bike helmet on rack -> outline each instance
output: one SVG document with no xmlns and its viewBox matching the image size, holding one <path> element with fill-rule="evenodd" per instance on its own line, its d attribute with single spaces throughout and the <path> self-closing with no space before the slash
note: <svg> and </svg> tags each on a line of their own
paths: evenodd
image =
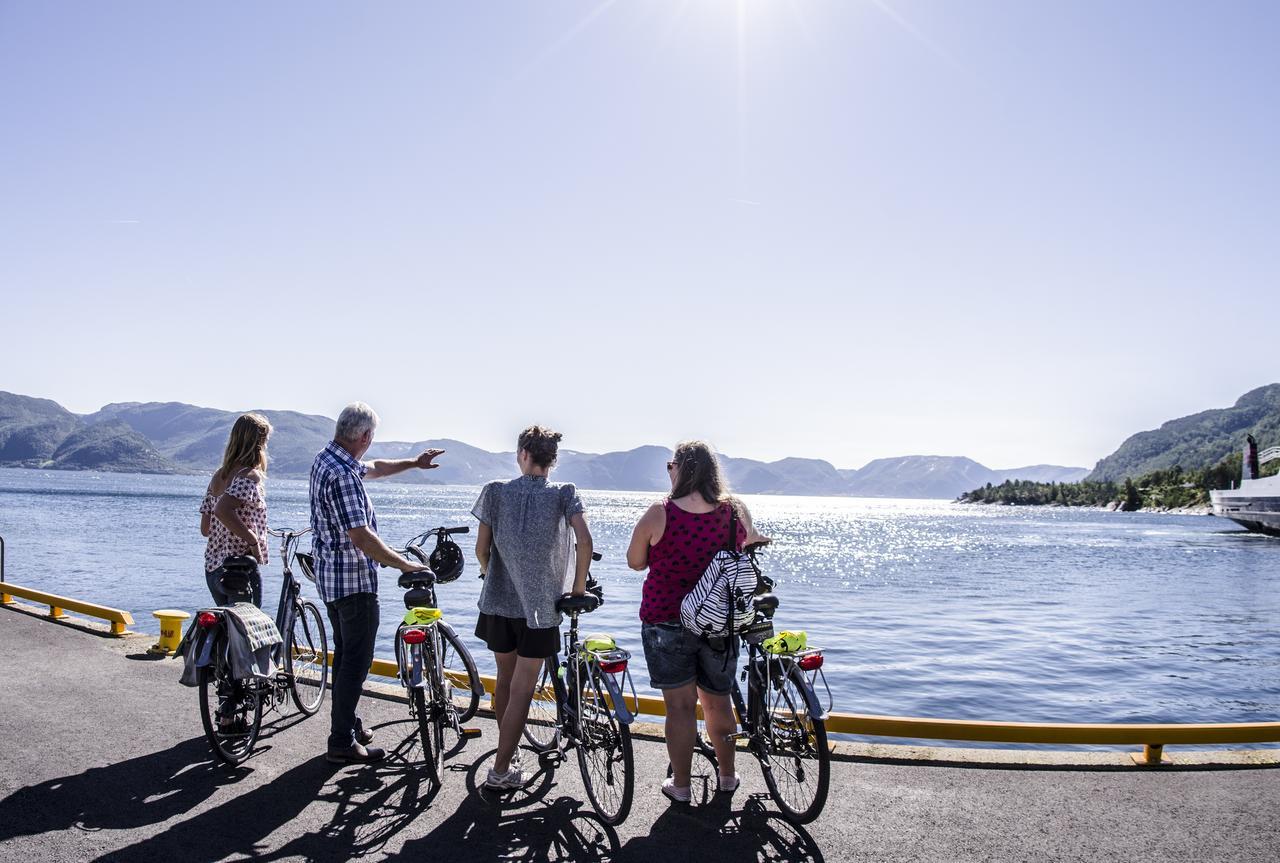
<svg viewBox="0 0 1280 863">
<path fill-rule="evenodd" d="M 465 562 L 461 548 L 452 540 L 440 538 L 427 560 L 428 566 L 435 575 L 437 583 L 448 583 L 460 577 L 463 573 Z"/>
</svg>

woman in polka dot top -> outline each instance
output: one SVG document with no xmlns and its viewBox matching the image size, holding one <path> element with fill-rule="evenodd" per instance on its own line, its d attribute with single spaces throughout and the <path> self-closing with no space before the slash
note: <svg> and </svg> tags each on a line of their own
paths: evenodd
<svg viewBox="0 0 1280 863">
<path fill-rule="evenodd" d="M 272 427 L 266 418 L 258 414 L 246 413 L 239 417 L 231 430 L 221 466 L 211 479 L 200 508 L 202 534 L 208 538 L 205 555 L 206 583 L 216 605 L 226 605 L 228 598 L 219 585 L 220 569 L 227 557 L 251 555 L 261 565 L 268 561 L 267 514 L 264 485 L 264 476 L 267 464 L 266 447 Z M 256 575 L 252 583 L 254 604 L 261 606 L 261 580 Z"/>
<path fill-rule="evenodd" d="M 700 701 L 720 765 L 720 790 L 729 794 L 739 785 L 734 769 L 734 746 L 724 740 L 737 729 L 729 695 L 736 670 L 737 639 L 720 651 L 684 629 L 680 622 L 680 605 L 718 551 L 731 547 L 739 550 L 748 542 L 768 541 L 756 532 L 744 503 L 730 496 L 715 451 L 704 441 L 689 441 L 678 444 L 667 467 L 672 490 L 666 499 L 649 507 L 636 526 L 627 554 L 630 568 L 649 571 L 642 587 L 641 634 L 651 685 L 662 692 L 666 708 L 666 739 L 673 775 L 663 783 L 662 792 L 677 803 L 690 798 L 690 774 L 696 731 L 695 705 Z"/>
</svg>

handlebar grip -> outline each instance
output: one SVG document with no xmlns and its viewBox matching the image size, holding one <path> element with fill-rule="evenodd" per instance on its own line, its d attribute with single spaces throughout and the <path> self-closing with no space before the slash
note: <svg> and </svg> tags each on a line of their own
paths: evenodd
<svg viewBox="0 0 1280 863">
<path fill-rule="evenodd" d="M 448 528 L 444 530 L 444 534 L 466 534 L 470 532 L 470 526 L 462 526 L 460 527 Z"/>
<path fill-rule="evenodd" d="M 592 552 L 592 561 L 601 561 L 603 557 L 601 553 L 597 552 Z"/>
</svg>

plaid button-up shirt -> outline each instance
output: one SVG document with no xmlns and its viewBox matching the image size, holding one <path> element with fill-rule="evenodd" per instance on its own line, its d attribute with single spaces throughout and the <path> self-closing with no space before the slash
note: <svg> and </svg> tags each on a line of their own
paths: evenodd
<svg viewBox="0 0 1280 863">
<path fill-rule="evenodd" d="M 310 501 L 313 551 L 318 592 L 326 603 L 360 592 L 377 593 L 377 563 L 354 546 L 346 532 L 351 529 L 366 526 L 377 532 L 376 516 L 364 488 L 362 479 L 368 468 L 337 443 L 331 442 L 315 458 L 310 475 Z"/>
</svg>

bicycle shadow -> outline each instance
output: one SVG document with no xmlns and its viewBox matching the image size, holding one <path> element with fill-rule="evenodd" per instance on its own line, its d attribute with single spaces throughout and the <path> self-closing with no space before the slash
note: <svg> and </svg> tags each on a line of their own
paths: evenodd
<svg viewBox="0 0 1280 863">
<path fill-rule="evenodd" d="M 742 809 L 732 810 L 732 798 L 726 795 L 714 795 L 704 806 L 670 806 L 653 824 L 648 835 L 629 840 L 615 859 L 619 861 L 646 861 L 661 860 L 665 863 L 728 861 L 787 861 L 791 863 L 824 863 L 825 857 L 814 839 L 804 828 L 790 823 L 779 814 L 767 808 L 768 794 L 753 794 L 748 797 Z"/>
<path fill-rule="evenodd" d="M 20 788 L 0 802 L 0 841 L 75 828 L 84 832 L 138 828 L 160 823 L 194 808 L 212 796 L 221 786 L 236 783 L 251 772 L 245 769 L 233 770 L 214 762 L 204 736 L 193 738 L 161 751 Z"/>
<path fill-rule="evenodd" d="M 551 801 L 540 798 L 532 809 L 512 813 L 487 801 L 475 793 L 470 793 L 459 807 L 426 836 L 406 842 L 398 853 L 388 856 L 387 860 L 406 861 L 440 860 L 518 860 L 536 863 L 543 861 L 613 861 L 619 851 L 619 840 L 616 832 L 578 800 L 562 795 Z"/>
</svg>

